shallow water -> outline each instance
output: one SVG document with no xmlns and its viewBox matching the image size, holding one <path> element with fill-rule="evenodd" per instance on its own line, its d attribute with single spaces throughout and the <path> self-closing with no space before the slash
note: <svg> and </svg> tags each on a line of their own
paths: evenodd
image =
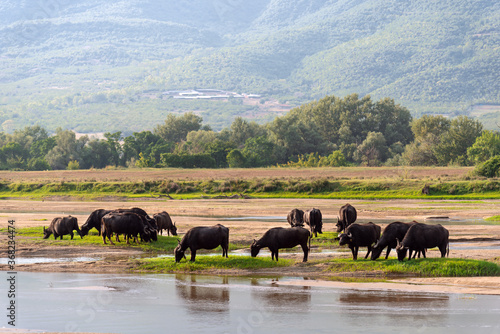
<svg viewBox="0 0 500 334">
<path fill-rule="evenodd" d="M 271 278 L 222 277 L 187 275 L 106 275 L 63 273 L 40 273 L 18 272 L 17 328 L 58 331 L 112 332 L 119 333 L 333 333 L 444 333 L 499 333 L 500 296 L 410 293 L 385 291 L 360 291 L 349 289 L 285 286 L 276 286 Z"/>
<path fill-rule="evenodd" d="M 67 262 L 78 262 L 97 261 L 101 258 L 87 257 L 73 257 L 67 258 L 63 257 L 61 258 L 41 257 L 32 257 L 26 258 L 20 257 L 16 257 L 15 261 L 17 265 L 18 264 L 29 264 L 44 263 Z M 8 264 L 9 258 L 0 258 L 0 264 Z"/>
</svg>

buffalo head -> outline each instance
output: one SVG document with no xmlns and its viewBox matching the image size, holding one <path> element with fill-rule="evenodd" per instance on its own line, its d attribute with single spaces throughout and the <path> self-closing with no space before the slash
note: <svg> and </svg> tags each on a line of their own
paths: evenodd
<svg viewBox="0 0 500 334">
<path fill-rule="evenodd" d="M 171 232 L 173 236 L 177 236 L 177 228 L 175 224 L 175 221 L 170 229 L 170 233 Z"/>
<path fill-rule="evenodd" d="M 252 257 L 256 257 L 258 254 L 260 250 L 260 248 L 257 244 L 257 240 L 256 242 L 255 238 L 251 246 L 250 247 L 251 255 Z"/>
<path fill-rule="evenodd" d="M 344 226 L 343 221 L 340 221 L 339 217 L 337 217 L 337 221 L 336 225 L 337 229 L 336 232 L 342 232 L 344 228 Z"/>
<path fill-rule="evenodd" d="M 43 231 L 44 234 L 43 239 L 45 239 L 49 238 L 52 233 L 50 229 L 46 229 L 44 226 Z"/>
<path fill-rule="evenodd" d="M 182 258 L 186 258 L 185 255 L 185 250 L 182 250 L 180 243 L 180 240 L 178 240 L 178 245 L 174 250 L 175 261 L 178 262 L 180 262 Z"/>
<path fill-rule="evenodd" d="M 396 252 L 397 250 L 398 259 L 399 261 L 403 261 L 407 254 L 408 248 L 409 247 L 405 247 L 398 239 L 396 239 L 397 241 Z"/>
<path fill-rule="evenodd" d="M 353 241 L 352 238 L 352 234 L 349 234 L 343 233 L 339 235 L 339 245 L 342 246 L 351 243 Z"/>
</svg>

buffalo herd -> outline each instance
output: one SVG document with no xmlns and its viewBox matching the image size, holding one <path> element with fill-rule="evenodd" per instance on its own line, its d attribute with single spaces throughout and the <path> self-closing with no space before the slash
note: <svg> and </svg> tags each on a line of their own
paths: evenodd
<svg viewBox="0 0 500 334">
<path fill-rule="evenodd" d="M 421 255 L 425 258 L 427 249 L 438 247 L 442 257 L 449 255 L 449 231 L 441 225 L 431 225 L 415 222 L 391 222 L 381 232 L 381 227 L 371 222 L 362 224 L 356 223 L 357 215 L 356 209 L 348 203 L 340 208 L 336 226 L 340 246 L 346 245 L 352 252 L 353 260 L 357 259 L 359 247 L 367 247 L 366 260 L 371 252 L 371 260 L 377 260 L 385 248 L 387 248 L 385 259 L 389 256 L 391 249 L 396 249 L 398 261 L 403 261 L 406 256 L 411 259 Z M 112 236 L 118 242 L 121 234 L 128 244 L 132 238 L 136 243 L 158 241 L 158 233 L 162 234 L 165 229 L 168 235 L 177 236 L 177 227 L 167 212 L 163 211 L 150 216 L 142 208 L 108 210 L 99 209 L 92 212 L 80 229 L 76 218 L 71 216 L 54 218 L 48 227 L 43 229 L 43 238 L 46 239 L 53 234 L 55 239 L 68 235 L 73 239 L 75 229 L 82 239 L 91 229 L 95 228 L 106 244 L 107 240 L 113 245 Z M 291 248 L 300 245 L 304 253 L 303 262 L 307 262 L 311 239 L 322 233 L 323 224 L 321 211 L 315 208 L 305 211 L 295 208 L 288 213 L 287 218 L 290 228 L 277 227 L 267 230 L 260 239 L 254 240 L 250 247 L 251 256 L 256 258 L 261 248 L 269 248 L 272 260 L 278 261 L 278 249 Z M 221 245 L 223 257 L 228 257 L 229 237 L 229 229 L 221 224 L 208 227 L 200 226 L 189 229 L 178 243 L 174 251 L 175 262 L 180 262 L 185 256 L 185 250 L 190 249 L 191 261 L 195 261 L 197 249 L 213 249 Z M 309 229 L 304 228 L 304 224 L 308 225 Z"/>
</svg>

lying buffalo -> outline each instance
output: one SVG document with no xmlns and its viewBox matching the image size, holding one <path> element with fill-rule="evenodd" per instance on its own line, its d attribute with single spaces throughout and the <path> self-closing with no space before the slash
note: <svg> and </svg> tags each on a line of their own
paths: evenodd
<svg viewBox="0 0 500 334">
<path fill-rule="evenodd" d="M 339 245 L 347 245 L 351 250 L 353 256 L 353 260 L 357 260 L 357 258 L 359 247 L 367 247 L 368 251 L 365 257 L 365 259 L 368 257 L 372 249 L 372 245 L 376 243 L 379 239 L 381 231 L 380 226 L 376 225 L 371 222 L 364 224 L 358 224 L 356 223 L 352 224 L 347 228 L 345 233 L 339 235 Z"/>
<path fill-rule="evenodd" d="M 413 224 L 417 224 L 417 222 L 406 223 L 402 222 L 393 222 L 386 226 L 379 241 L 373 246 L 372 251 L 371 260 L 375 260 L 379 258 L 384 248 L 387 247 L 387 251 L 385 257 L 387 259 L 391 250 L 396 248 L 397 244 L 397 240 L 402 240 L 406 234 L 408 230 Z M 410 250 L 410 259 L 412 255 Z"/>
<path fill-rule="evenodd" d="M 209 227 L 200 226 L 192 228 L 186 233 L 174 251 L 175 261 L 178 262 L 184 257 L 185 259 L 185 252 L 189 247 L 191 254 L 191 262 L 195 262 L 196 252 L 199 249 L 213 249 L 221 245 L 223 253 L 222 256 L 228 258 L 229 234 L 229 229 L 221 224 L 219 224 Z"/>
<path fill-rule="evenodd" d="M 73 230 L 76 230 L 78 234 L 82 239 L 83 235 L 78 226 L 77 217 L 67 216 L 69 217 L 60 217 L 54 218 L 47 229 L 44 227 L 43 231 L 44 235 L 44 239 L 49 238 L 51 234 L 54 234 L 54 239 L 60 238 L 62 240 L 64 235 L 70 234 L 72 240 L 74 235 Z"/>
<path fill-rule="evenodd" d="M 322 214 L 320 210 L 318 209 L 312 208 L 314 209 L 308 210 L 304 213 L 304 222 L 309 226 L 310 226 L 311 233 L 312 235 L 313 233 L 316 238 L 318 233 L 322 234 Z"/>
<path fill-rule="evenodd" d="M 259 240 L 254 240 L 251 246 L 251 256 L 256 258 L 261 248 L 268 247 L 271 252 L 272 260 L 276 259 L 278 262 L 278 251 L 282 248 L 292 248 L 300 244 L 304 253 L 303 262 L 307 262 L 309 249 L 308 245 L 308 241 L 310 237 L 310 232 L 306 229 L 299 227 L 285 228 L 278 227 L 269 229 Z"/>
<path fill-rule="evenodd" d="M 167 230 L 168 235 L 169 237 L 171 232 L 173 236 L 177 236 L 177 228 L 174 222 L 173 224 L 171 218 L 167 212 L 164 211 L 153 215 L 153 217 L 156 221 L 157 227 L 157 231 L 162 235 L 162 230 Z"/>
<path fill-rule="evenodd" d="M 303 226 L 304 224 L 304 213 L 302 210 L 295 208 L 288 213 L 287 218 L 287 222 L 292 226 L 290 227 Z"/>
<path fill-rule="evenodd" d="M 129 244 L 129 240 L 132 236 L 137 244 L 138 243 L 137 236 L 139 235 L 143 241 L 150 241 L 150 231 L 145 223 L 145 219 L 139 215 L 131 212 L 125 212 L 121 213 L 117 212 L 112 212 L 105 215 L 102 219 L 101 233 L 102 235 L 103 243 L 106 244 L 106 238 L 113 244 L 111 237 L 113 233 L 120 234 L 124 234 L 126 239 L 127 244 Z"/>
<path fill-rule="evenodd" d="M 351 205 L 349 204 L 344 204 L 339 210 L 339 215 L 337 225 L 336 223 L 337 228 L 337 232 L 345 232 L 347 227 L 356 221 L 357 217 L 357 212 L 355 208 Z"/>
<path fill-rule="evenodd" d="M 434 225 L 430 225 L 418 223 L 412 225 L 408 230 L 405 236 L 401 242 L 397 242 L 396 250 L 398 255 L 398 260 L 403 261 L 406 256 L 408 250 L 413 251 L 421 251 L 424 258 L 426 257 L 425 253 L 425 249 L 429 248 L 438 247 L 441 253 L 441 257 L 444 257 L 449 254 L 449 231 L 440 224 Z"/>
</svg>

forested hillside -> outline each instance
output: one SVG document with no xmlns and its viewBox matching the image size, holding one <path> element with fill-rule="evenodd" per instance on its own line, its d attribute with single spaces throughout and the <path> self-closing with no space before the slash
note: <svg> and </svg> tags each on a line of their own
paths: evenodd
<svg viewBox="0 0 500 334">
<path fill-rule="evenodd" d="M 328 95 L 345 96 L 352 93 L 377 99 L 389 97 L 409 109 L 415 117 L 423 114 L 468 115 L 487 119 L 486 128 L 494 128 L 500 104 L 500 49 L 500 2 L 488 0 L 368 0 L 309 1 L 261 0 L 164 1 L 154 0 L 71 0 L 23 1 L 5 0 L 0 2 L 0 129 L 9 132 L 38 123 L 52 133 L 57 127 L 82 132 L 122 131 L 127 134 L 153 128 L 164 120 L 168 114 L 194 111 L 216 131 L 228 127 L 238 115 L 262 123 L 271 121 L 285 110 Z M 257 99 L 180 100 L 163 95 L 166 90 L 189 90 L 202 88 L 218 89 L 258 95 Z M 478 105 L 493 105 L 483 111 Z"/>
</svg>

